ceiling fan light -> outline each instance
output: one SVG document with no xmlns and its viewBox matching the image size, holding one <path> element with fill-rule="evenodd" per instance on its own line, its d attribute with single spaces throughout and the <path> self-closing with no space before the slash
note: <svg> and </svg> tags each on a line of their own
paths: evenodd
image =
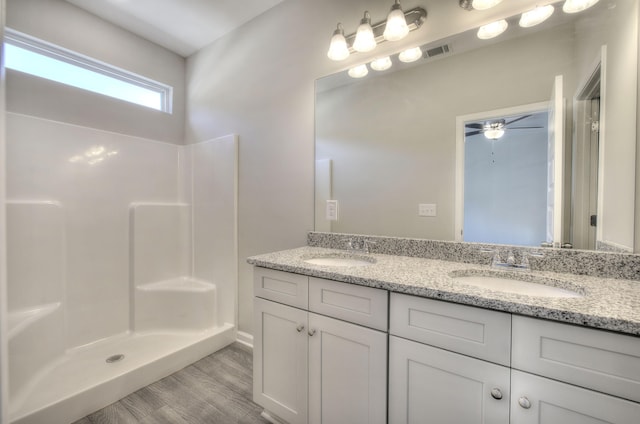
<svg viewBox="0 0 640 424">
<path fill-rule="evenodd" d="M 370 16 L 368 11 L 365 11 L 364 16 L 357 30 L 356 35 L 353 46 L 354 50 L 361 52 L 368 52 L 372 50 L 376 47 L 377 43 L 376 43 L 371 24 Z"/>
<path fill-rule="evenodd" d="M 495 140 L 499 139 L 504 135 L 505 131 L 504 129 L 498 128 L 493 128 L 491 129 L 485 130 L 483 133 L 486 138 L 488 139 Z"/>
<path fill-rule="evenodd" d="M 402 62 L 406 63 L 410 63 L 419 60 L 422 56 L 422 51 L 420 47 L 415 47 L 413 48 L 407 49 L 403 51 L 399 54 L 398 59 Z"/>
<path fill-rule="evenodd" d="M 563 6 L 563 11 L 566 13 L 575 13 L 583 11 L 587 9 L 596 4 L 600 0 L 566 0 Z"/>
<path fill-rule="evenodd" d="M 368 73 L 368 69 L 365 63 L 360 65 L 356 66 L 348 70 L 348 75 L 353 78 L 360 78 L 365 77 Z"/>
<path fill-rule="evenodd" d="M 472 3 L 472 7 L 477 10 L 484 10 L 493 7 L 502 2 L 502 0 L 473 0 Z"/>
<path fill-rule="evenodd" d="M 539 6 L 532 10 L 522 13 L 519 23 L 520 26 L 525 28 L 532 27 L 539 24 L 543 22 L 547 19 L 553 14 L 555 9 L 552 5 L 548 5 L 544 6 Z"/>
<path fill-rule="evenodd" d="M 338 22 L 337 28 L 334 32 L 331 40 L 329 49 L 326 55 L 332 60 L 338 61 L 346 59 L 349 55 L 349 52 L 346 40 L 344 36 L 344 31 L 342 25 Z"/>
<path fill-rule="evenodd" d="M 385 56 L 387 57 L 378 58 L 371 62 L 370 65 L 373 70 L 379 71 L 383 71 L 388 69 L 392 67 L 392 62 L 389 56 Z"/>
<path fill-rule="evenodd" d="M 399 3 L 399 0 L 396 0 L 392 7 L 387 19 L 383 36 L 387 41 L 397 41 L 403 39 L 409 33 L 409 29 L 407 25 L 405 15 Z"/>
<path fill-rule="evenodd" d="M 506 20 L 502 19 L 502 20 L 492 22 L 479 28 L 477 33 L 477 37 L 481 39 L 490 39 L 495 37 L 503 33 L 507 29 L 508 25 Z"/>
</svg>

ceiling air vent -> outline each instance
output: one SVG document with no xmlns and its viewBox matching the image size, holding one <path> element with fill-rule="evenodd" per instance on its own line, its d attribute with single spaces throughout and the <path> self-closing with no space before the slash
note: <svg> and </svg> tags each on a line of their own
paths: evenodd
<svg viewBox="0 0 640 424">
<path fill-rule="evenodd" d="M 450 52 L 450 47 L 446 44 L 440 46 L 428 49 L 425 51 L 424 56 L 426 58 L 430 58 Z"/>
</svg>

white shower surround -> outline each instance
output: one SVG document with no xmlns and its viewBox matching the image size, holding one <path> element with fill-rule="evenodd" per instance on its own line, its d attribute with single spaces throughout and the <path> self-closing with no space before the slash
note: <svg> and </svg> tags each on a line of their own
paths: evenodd
<svg viewBox="0 0 640 424">
<path fill-rule="evenodd" d="M 9 319 L 10 417 L 13 423 L 64 422 L 75 420 L 236 340 L 237 245 L 236 215 L 237 159 L 237 137 L 230 136 L 185 147 L 11 113 L 7 115 L 9 248 Z M 105 358 L 120 353 L 126 356 L 121 362 L 106 363 Z"/>
</svg>

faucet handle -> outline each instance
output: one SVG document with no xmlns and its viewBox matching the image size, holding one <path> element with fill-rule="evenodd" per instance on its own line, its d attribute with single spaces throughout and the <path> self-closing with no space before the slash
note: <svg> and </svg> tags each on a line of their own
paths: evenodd
<svg viewBox="0 0 640 424">
<path fill-rule="evenodd" d="M 376 242 L 368 240 L 363 240 L 363 249 L 366 254 L 370 253 L 372 247 L 378 244 Z"/>
<path fill-rule="evenodd" d="M 496 249 L 485 248 L 481 248 L 479 252 L 484 253 L 492 254 L 490 265 L 493 267 L 498 264 L 501 263 L 501 258 L 499 249 L 495 248 Z"/>
<path fill-rule="evenodd" d="M 529 259 L 529 257 L 541 258 L 544 257 L 544 253 L 537 251 L 532 251 L 530 252 L 526 251 L 522 251 L 521 267 L 529 270 L 531 269 L 531 265 Z"/>
</svg>

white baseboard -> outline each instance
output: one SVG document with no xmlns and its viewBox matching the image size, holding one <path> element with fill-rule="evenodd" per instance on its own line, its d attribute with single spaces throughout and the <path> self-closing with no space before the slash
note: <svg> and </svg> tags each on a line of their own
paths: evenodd
<svg viewBox="0 0 640 424">
<path fill-rule="evenodd" d="M 237 333 L 237 342 L 241 343 L 251 348 L 253 348 L 253 335 L 250 334 L 245 332 L 239 331 Z"/>
</svg>

